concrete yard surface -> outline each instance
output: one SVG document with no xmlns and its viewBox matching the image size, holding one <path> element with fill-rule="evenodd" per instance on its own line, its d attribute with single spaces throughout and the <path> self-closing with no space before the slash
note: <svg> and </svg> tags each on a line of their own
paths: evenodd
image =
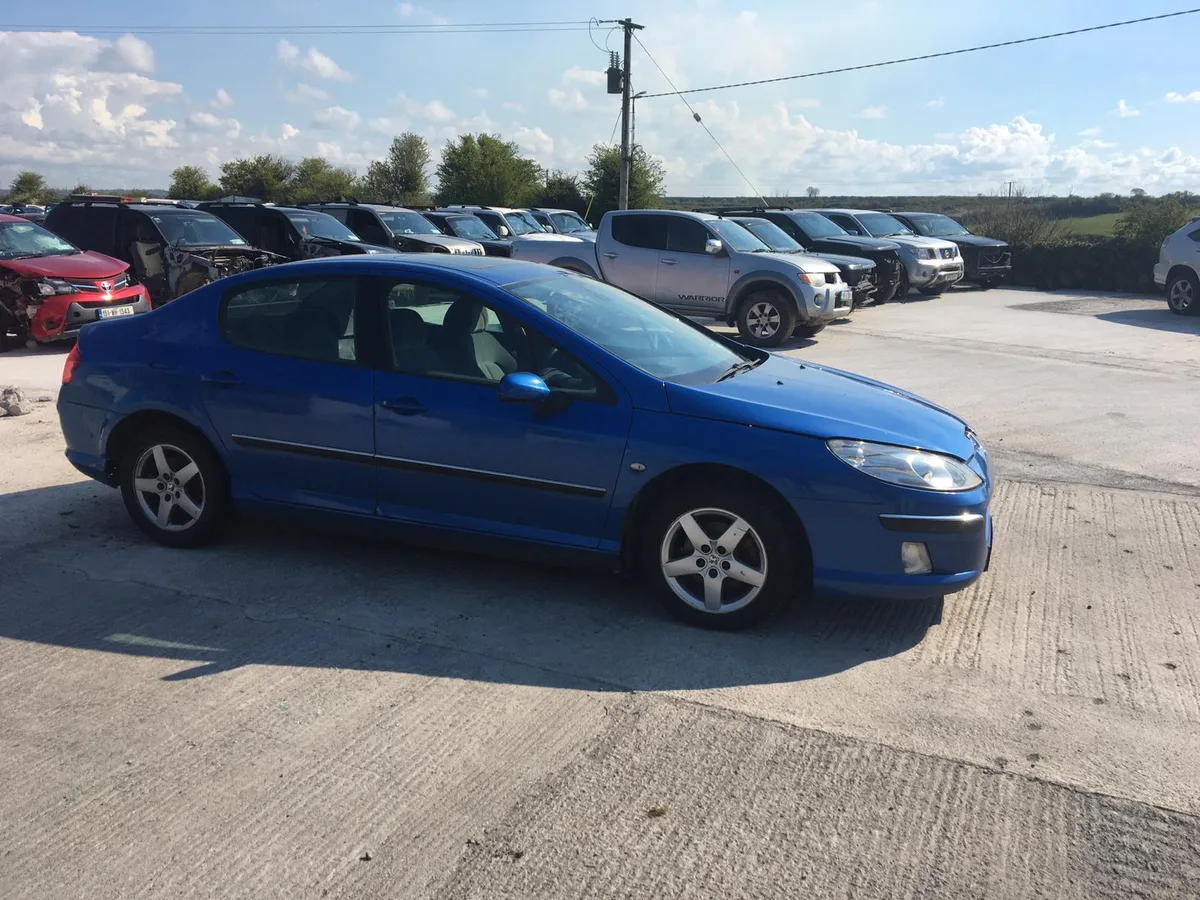
<svg viewBox="0 0 1200 900">
<path fill-rule="evenodd" d="M 1170 316 L 1162 299 L 963 289 L 865 310 L 782 352 L 897 383 L 964 415 L 990 448 L 998 470 L 992 571 L 964 593 L 913 603 L 807 601 L 764 628 L 733 634 L 702 632 L 668 619 L 634 582 L 611 576 L 414 547 L 279 522 L 239 519 L 222 542 L 202 551 L 174 551 L 149 543 L 128 519 L 116 491 L 84 480 L 64 461 L 53 403 L 35 403 L 32 415 L 0 419 L 0 727 L 0 899 L 136 898 L 865 898 L 1200 898 L 1200 416 L 1200 320 Z M 0 353 L 0 386 L 18 384 L 31 398 L 54 393 L 65 350 Z"/>
</svg>

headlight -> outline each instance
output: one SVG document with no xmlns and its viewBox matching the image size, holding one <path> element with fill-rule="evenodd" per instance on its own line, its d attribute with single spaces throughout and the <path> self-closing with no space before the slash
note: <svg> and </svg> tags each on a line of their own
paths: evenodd
<svg viewBox="0 0 1200 900">
<path fill-rule="evenodd" d="M 36 284 L 37 293 L 41 296 L 52 296 L 56 294 L 64 294 L 75 293 L 77 289 L 70 283 L 62 279 L 49 278 L 45 278 Z"/>
<path fill-rule="evenodd" d="M 799 275 L 800 280 L 816 288 L 824 287 L 826 283 L 826 279 L 824 273 L 810 273 L 801 272 Z"/>
<path fill-rule="evenodd" d="M 827 441 L 828 448 L 842 461 L 868 475 L 894 485 L 927 490 L 947 492 L 969 490 L 982 484 L 982 478 L 963 462 L 945 455 L 898 446 L 851 440 L 835 439 Z"/>
<path fill-rule="evenodd" d="M 935 253 L 932 249 L 924 248 L 914 248 L 912 252 L 917 259 L 931 259 L 935 258 Z"/>
</svg>

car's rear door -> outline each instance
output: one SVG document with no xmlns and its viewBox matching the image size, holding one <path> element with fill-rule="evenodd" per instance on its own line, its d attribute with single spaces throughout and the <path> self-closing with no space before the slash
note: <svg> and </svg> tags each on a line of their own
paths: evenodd
<svg viewBox="0 0 1200 900">
<path fill-rule="evenodd" d="M 656 297 L 660 251 L 666 250 L 667 232 L 667 216 L 644 213 L 612 214 L 609 218 L 609 235 L 602 235 L 595 246 L 604 280 L 640 297 L 653 301 Z"/>
<path fill-rule="evenodd" d="M 375 508 L 373 375 L 360 350 L 361 337 L 356 331 L 359 280 L 351 275 L 298 274 L 240 285 L 228 291 L 221 300 L 219 314 L 203 336 L 198 374 L 204 407 L 223 444 L 235 488 L 259 499 L 338 511 L 371 514 Z"/>
</svg>

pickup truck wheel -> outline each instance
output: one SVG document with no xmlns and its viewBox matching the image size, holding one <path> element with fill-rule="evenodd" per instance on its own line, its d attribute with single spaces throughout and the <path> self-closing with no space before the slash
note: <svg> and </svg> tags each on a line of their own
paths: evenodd
<svg viewBox="0 0 1200 900">
<path fill-rule="evenodd" d="M 947 286 L 938 286 L 936 287 L 924 287 L 919 289 L 919 293 L 925 296 L 938 296 L 942 294 L 947 290 Z"/>
<path fill-rule="evenodd" d="M 788 303 L 776 291 L 756 291 L 745 298 L 739 307 L 736 323 L 739 334 L 746 343 L 759 347 L 777 347 L 790 337 L 795 326 L 795 315 Z"/>
<path fill-rule="evenodd" d="M 1200 315 L 1200 283 L 1195 274 L 1189 272 L 1178 274 L 1171 278 L 1167 286 L 1167 300 L 1170 311 L 1176 314 L 1185 315 Z"/>
<path fill-rule="evenodd" d="M 733 630 L 761 621 L 784 608 L 801 591 L 805 569 L 793 543 L 793 533 L 771 504 L 740 485 L 698 484 L 682 487 L 665 498 L 648 518 L 643 529 L 641 554 L 647 578 L 666 609 L 686 621 L 702 627 Z"/>
</svg>

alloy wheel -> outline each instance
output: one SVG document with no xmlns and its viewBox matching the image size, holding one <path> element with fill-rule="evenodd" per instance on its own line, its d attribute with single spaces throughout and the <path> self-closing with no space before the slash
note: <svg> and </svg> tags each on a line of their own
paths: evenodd
<svg viewBox="0 0 1200 900">
<path fill-rule="evenodd" d="M 203 514 L 206 497 L 206 486 L 198 464 L 181 448 L 168 444 L 155 444 L 144 450 L 135 464 L 133 484 L 139 506 L 146 517 L 159 529 L 169 532 L 183 532 L 194 526 Z"/>
<path fill-rule="evenodd" d="M 743 518 L 729 511 L 713 508 L 702 508 L 686 512 L 675 519 L 667 529 L 661 545 L 660 564 L 663 577 L 676 596 L 695 609 L 708 614 L 729 614 L 745 607 L 758 596 L 767 580 L 767 557 L 763 541 L 753 527 Z"/>
<path fill-rule="evenodd" d="M 1179 312 L 1188 311 L 1194 301 L 1194 290 L 1192 282 L 1187 278 L 1176 278 L 1169 291 L 1168 300 L 1171 306 Z"/>
<path fill-rule="evenodd" d="M 779 310 L 772 302 L 760 301 L 753 304 L 748 310 L 746 318 L 747 329 L 753 337 L 760 339 L 768 339 L 777 333 L 781 324 L 781 315 Z"/>
</svg>

